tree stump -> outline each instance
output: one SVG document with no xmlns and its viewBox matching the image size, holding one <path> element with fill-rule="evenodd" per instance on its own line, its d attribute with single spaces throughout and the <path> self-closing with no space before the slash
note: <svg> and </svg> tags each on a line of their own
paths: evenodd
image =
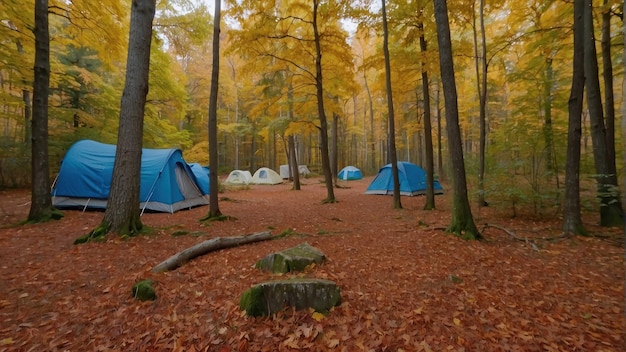
<svg viewBox="0 0 626 352">
<path fill-rule="evenodd" d="M 293 307 L 297 310 L 311 308 L 318 312 L 326 313 L 333 307 L 338 306 L 341 302 L 340 288 L 331 280 L 316 279 L 296 278 L 287 280 L 274 281 L 257 284 L 242 294 L 239 305 L 249 316 L 267 316 L 280 311 L 287 306 Z"/>
<path fill-rule="evenodd" d="M 273 253 L 261 259 L 255 264 L 255 268 L 271 271 L 275 273 L 284 273 L 302 270 L 312 263 L 320 264 L 326 260 L 326 258 L 323 252 L 305 242 L 299 245 L 279 252 Z"/>
</svg>

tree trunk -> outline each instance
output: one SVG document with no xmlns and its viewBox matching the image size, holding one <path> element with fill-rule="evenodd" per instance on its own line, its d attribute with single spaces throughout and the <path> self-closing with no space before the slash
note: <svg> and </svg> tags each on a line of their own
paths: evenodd
<svg viewBox="0 0 626 352">
<path fill-rule="evenodd" d="M 452 161 L 453 171 L 453 204 L 452 223 L 446 230 L 465 239 L 480 239 L 481 235 L 475 225 L 468 199 L 461 137 L 458 116 L 458 109 L 456 85 L 454 74 L 454 67 L 452 57 L 452 52 L 446 0 L 434 0 L 435 17 L 437 28 L 437 35 L 440 53 L 440 67 L 445 100 L 446 116 L 446 125 L 449 149 Z"/>
<path fill-rule="evenodd" d="M 624 167 L 622 170 L 622 186 L 626 185 L 626 172 L 624 172 L 624 168 L 626 168 L 626 147 L 622 147 L 622 159 Z M 626 118 L 623 117 L 626 116 L 626 104 L 622 104 L 622 136 L 626 136 Z M 624 75 L 622 85 L 622 102 L 626 101 L 626 77 Z M 626 47 L 626 21 L 623 21 L 622 29 L 624 38 L 623 39 L 625 49 Z M 623 209 L 626 209 L 626 191 L 622 191 L 622 205 Z M 623 65 L 623 69 L 626 69 L 626 50 L 623 50 L 622 61 Z M 622 13 L 626 13 L 626 1 L 624 1 L 622 11 Z M 626 236 L 624 236 L 624 248 L 626 248 Z"/>
<path fill-rule="evenodd" d="M 296 153 L 295 142 L 295 138 L 292 133 L 288 137 L 288 162 L 293 180 L 292 190 L 300 190 L 301 186 L 299 176 L 299 172 L 298 159 Z M 294 120 L 293 93 L 293 88 L 292 83 L 290 78 L 288 88 L 288 116 L 290 121 Z M 286 71 L 289 71 L 288 67 Z"/>
<path fill-rule="evenodd" d="M 321 151 L 321 156 L 322 166 L 327 192 L 327 197 L 322 203 L 335 203 L 336 201 L 334 193 L 334 188 L 332 174 L 330 168 L 329 151 L 328 140 L 329 142 L 327 120 L 324 107 L 324 97 L 321 60 L 322 58 L 320 36 L 317 23 L 319 0 L 313 0 L 313 24 L 314 38 L 316 50 L 316 57 L 315 61 L 316 71 L 316 83 L 318 106 L 318 112 L 320 121 Z"/>
<path fill-rule="evenodd" d="M 611 174 L 608 158 L 606 140 L 606 135 L 600 89 L 593 23 L 592 8 L 592 0 L 586 0 L 583 18 L 585 35 L 584 44 L 584 60 L 585 84 L 587 92 L 587 103 L 590 114 L 591 133 L 595 166 L 597 178 L 597 194 L 600 201 L 601 226 L 623 226 L 624 213 L 620 204 L 616 173 Z"/>
<path fill-rule="evenodd" d="M 575 0 L 574 5 L 574 44 L 573 73 L 570 97 L 568 103 L 569 118 L 568 131 L 567 159 L 566 164 L 564 205 L 563 210 L 563 224 L 562 228 L 564 233 L 582 234 L 585 233 L 582 223 L 580 211 L 580 189 L 579 180 L 581 148 L 580 144 L 581 132 L 581 117 L 583 106 L 584 84 L 585 80 L 583 62 L 584 58 L 583 29 L 583 24 L 582 19 L 584 8 L 584 0 Z"/>
<path fill-rule="evenodd" d="M 339 127 L 338 125 L 339 117 L 337 113 L 333 112 L 333 119 L 331 129 L 331 159 L 330 157 L 331 163 L 331 173 L 333 178 L 333 182 L 335 185 L 337 180 L 338 166 L 338 138 L 339 134 L 338 131 Z"/>
<path fill-rule="evenodd" d="M 218 197 L 218 170 L 219 166 L 218 153 L 217 130 L 217 105 L 219 81 L 220 50 L 220 32 L 221 10 L 221 0 L 217 0 L 215 3 L 212 54 L 213 55 L 212 66 L 210 94 L 209 98 L 208 125 L 209 155 L 209 167 L 210 184 L 209 207 L 208 218 L 213 218 L 220 217 L 222 214 L 219 208 Z M 253 149 L 252 154 L 254 159 L 255 154 Z"/>
<path fill-rule="evenodd" d="M 204 241 L 186 249 L 174 255 L 152 268 L 151 271 L 157 273 L 173 270 L 181 266 L 190 260 L 199 256 L 218 250 L 271 239 L 271 233 L 268 231 L 241 236 L 225 237 L 219 237 Z"/>
<path fill-rule="evenodd" d="M 376 159 L 376 143 L 374 135 L 374 115 L 373 100 L 365 72 L 365 67 L 363 70 L 363 75 L 364 83 L 366 90 L 368 98 L 369 114 L 369 119 L 370 139 L 368 143 L 370 150 L 369 155 L 369 159 L 367 162 L 367 168 L 368 172 L 374 172 L 377 170 Z"/>
<path fill-rule="evenodd" d="M 425 62 L 422 62 L 422 88 L 424 104 L 424 126 L 425 156 L 426 186 L 426 202 L 424 208 L 426 210 L 430 210 L 435 209 L 434 184 L 434 172 L 433 149 L 432 135 L 431 116 L 430 102 L 429 81 L 428 74 Z M 420 48 L 424 58 L 427 51 L 427 43 L 424 34 L 423 22 L 418 23 L 418 27 L 421 31 L 420 36 Z"/>
<path fill-rule="evenodd" d="M 94 230 L 92 234 L 97 235 L 102 233 L 113 232 L 122 235 L 135 235 L 142 229 L 139 206 L 140 202 L 140 176 L 145 103 L 149 88 L 148 84 L 150 57 L 150 48 L 152 36 L 152 22 L 155 14 L 156 0 L 137 0 L 132 2 L 130 30 L 125 85 L 121 101 L 119 131 L 109 198 L 103 221 L 99 229 Z"/>
<path fill-rule="evenodd" d="M 603 67 L 604 69 L 603 74 L 604 86 L 605 102 L 606 138 L 608 166 L 608 170 L 610 174 L 617 174 L 616 163 L 615 136 L 615 109 L 613 79 L 613 67 L 611 55 L 611 10 L 608 6 L 608 0 L 604 0 L 604 4 L 605 8 L 602 15 L 602 33 L 601 46 Z"/>
<path fill-rule="evenodd" d="M 543 108 L 544 120 L 543 131 L 545 147 L 545 164 L 548 171 L 556 172 L 556 167 L 553 161 L 553 152 L 554 148 L 552 120 L 552 99 L 553 75 L 552 59 L 548 56 L 545 60 L 545 72 L 543 98 Z M 556 177 L 558 177 L 557 173 Z"/>
<path fill-rule="evenodd" d="M 442 149 L 442 135 L 443 131 L 442 128 L 442 124 L 440 102 L 440 93 L 439 84 L 438 80 L 436 85 L 435 100 L 435 106 L 437 117 L 437 141 L 438 147 L 437 152 L 438 168 L 438 172 L 440 180 L 444 180 L 446 179 L 444 171 Z"/>
<path fill-rule="evenodd" d="M 383 32 L 383 48 L 385 64 L 385 71 L 388 109 L 388 143 L 390 162 L 392 167 L 393 183 L 394 187 L 393 192 L 393 209 L 402 209 L 400 193 L 400 186 L 398 170 L 395 137 L 395 123 L 391 77 L 390 61 L 388 45 L 388 31 L 386 9 L 385 4 L 386 0 L 382 0 Z"/>
<path fill-rule="evenodd" d="M 484 186 L 485 163 L 486 145 L 486 116 L 487 72 L 486 49 L 486 38 L 484 22 L 484 0 L 480 0 L 479 14 L 481 38 L 481 56 L 478 55 L 478 43 L 477 32 L 475 22 L 475 11 L 473 11 L 473 33 L 474 43 L 475 65 L 477 88 L 479 99 L 479 151 L 478 174 L 478 203 L 479 207 L 486 206 Z"/>
<path fill-rule="evenodd" d="M 35 51 L 33 95 L 32 142 L 31 171 L 32 175 L 31 204 L 27 222 L 40 222 L 52 219 L 55 212 L 51 202 L 48 153 L 48 102 L 50 71 L 50 47 L 48 21 L 48 0 L 35 0 L 35 25 L 34 29 L 35 41 Z"/>
</svg>

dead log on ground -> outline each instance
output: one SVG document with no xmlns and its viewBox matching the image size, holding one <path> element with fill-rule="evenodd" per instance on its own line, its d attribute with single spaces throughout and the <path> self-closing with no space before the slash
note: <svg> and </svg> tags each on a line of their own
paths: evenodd
<svg viewBox="0 0 626 352">
<path fill-rule="evenodd" d="M 267 240 L 272 238 L 271 233 L 268 231 L 247 235 L 228 237 L 219 237 L 204 241 L 186 249 L 172 256 L 151 269 L 152 272 L 163 272 L 176 269 L 193 258 L 221 249 L 235 247 L 241 245 Z"/>
</svg>

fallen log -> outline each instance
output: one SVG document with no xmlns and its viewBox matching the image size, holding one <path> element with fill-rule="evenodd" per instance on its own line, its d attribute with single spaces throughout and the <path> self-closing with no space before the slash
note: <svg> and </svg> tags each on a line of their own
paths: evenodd
<svg viewBox="0 0 626 352">
<path fill-rule="evenodd" d="M 151 271 L 157 273 L 176 269 L 192 259 L 210 252 L 226 248 L 235 247 L 241 245 L 267 240 L 272 238 L 270 231 L 265 231 L 247 235 L 227 237 L 219 237 L 204 241 L 186 249 L 174 255 L 152 268 Z"/>
</svg>

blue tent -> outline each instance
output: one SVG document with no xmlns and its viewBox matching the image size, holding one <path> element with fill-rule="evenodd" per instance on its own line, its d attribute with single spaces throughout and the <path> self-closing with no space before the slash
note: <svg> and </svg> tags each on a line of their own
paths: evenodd
<svg viewBox="0 0 626 352">
<path fill-rule="evenodd" d="M 189 165 L 196 178 L 199 187 L 203 194 L 210 194 L 210 190 L 209 167 L 203 166 L 198 163 L 191 163 Z"/>
<path fill-rule="evenodd" d="M 102 209 L 106 208 L 110 189 L 116 149 L 116 145 L 110 145 L 88 140 L 82 140 L 71 146 L 63 160 L 52 190 L 52 197 L 53 205 L 58 208 L 89 208 Z M 182 158 L 182 152 L 178 149 L 144 149 L 142 151 L 140 191 L 140 206 L 142 210 L 146 210 L 172 213 L 178 210 L 208 204 L 208 200 L 191 168 Z"/>
<path fill-rule="evenodd" d="M 400 184 L 400 194 L 407 196 L 424 195 L 426 192 L 426 174 L 424 170 L 415 164 L 408 162 L 398 162 L 398 173 Z M 379 172 L 369 185 L 365 193 L 370 194 L 393 195 L 393 177 L 391 164 L 387 164 L 379 170 Z M 443 194 L 443 188 L 436 179 L 434 182 L 434 194 Z"/>
<path fill-rule="evenodd" d="M 353 166 L 345 166 L 338 174 L 338 179 L 343 180 L 359 180 L 363 178 L 362 171 L 357 168 Z"/>
</svg>

